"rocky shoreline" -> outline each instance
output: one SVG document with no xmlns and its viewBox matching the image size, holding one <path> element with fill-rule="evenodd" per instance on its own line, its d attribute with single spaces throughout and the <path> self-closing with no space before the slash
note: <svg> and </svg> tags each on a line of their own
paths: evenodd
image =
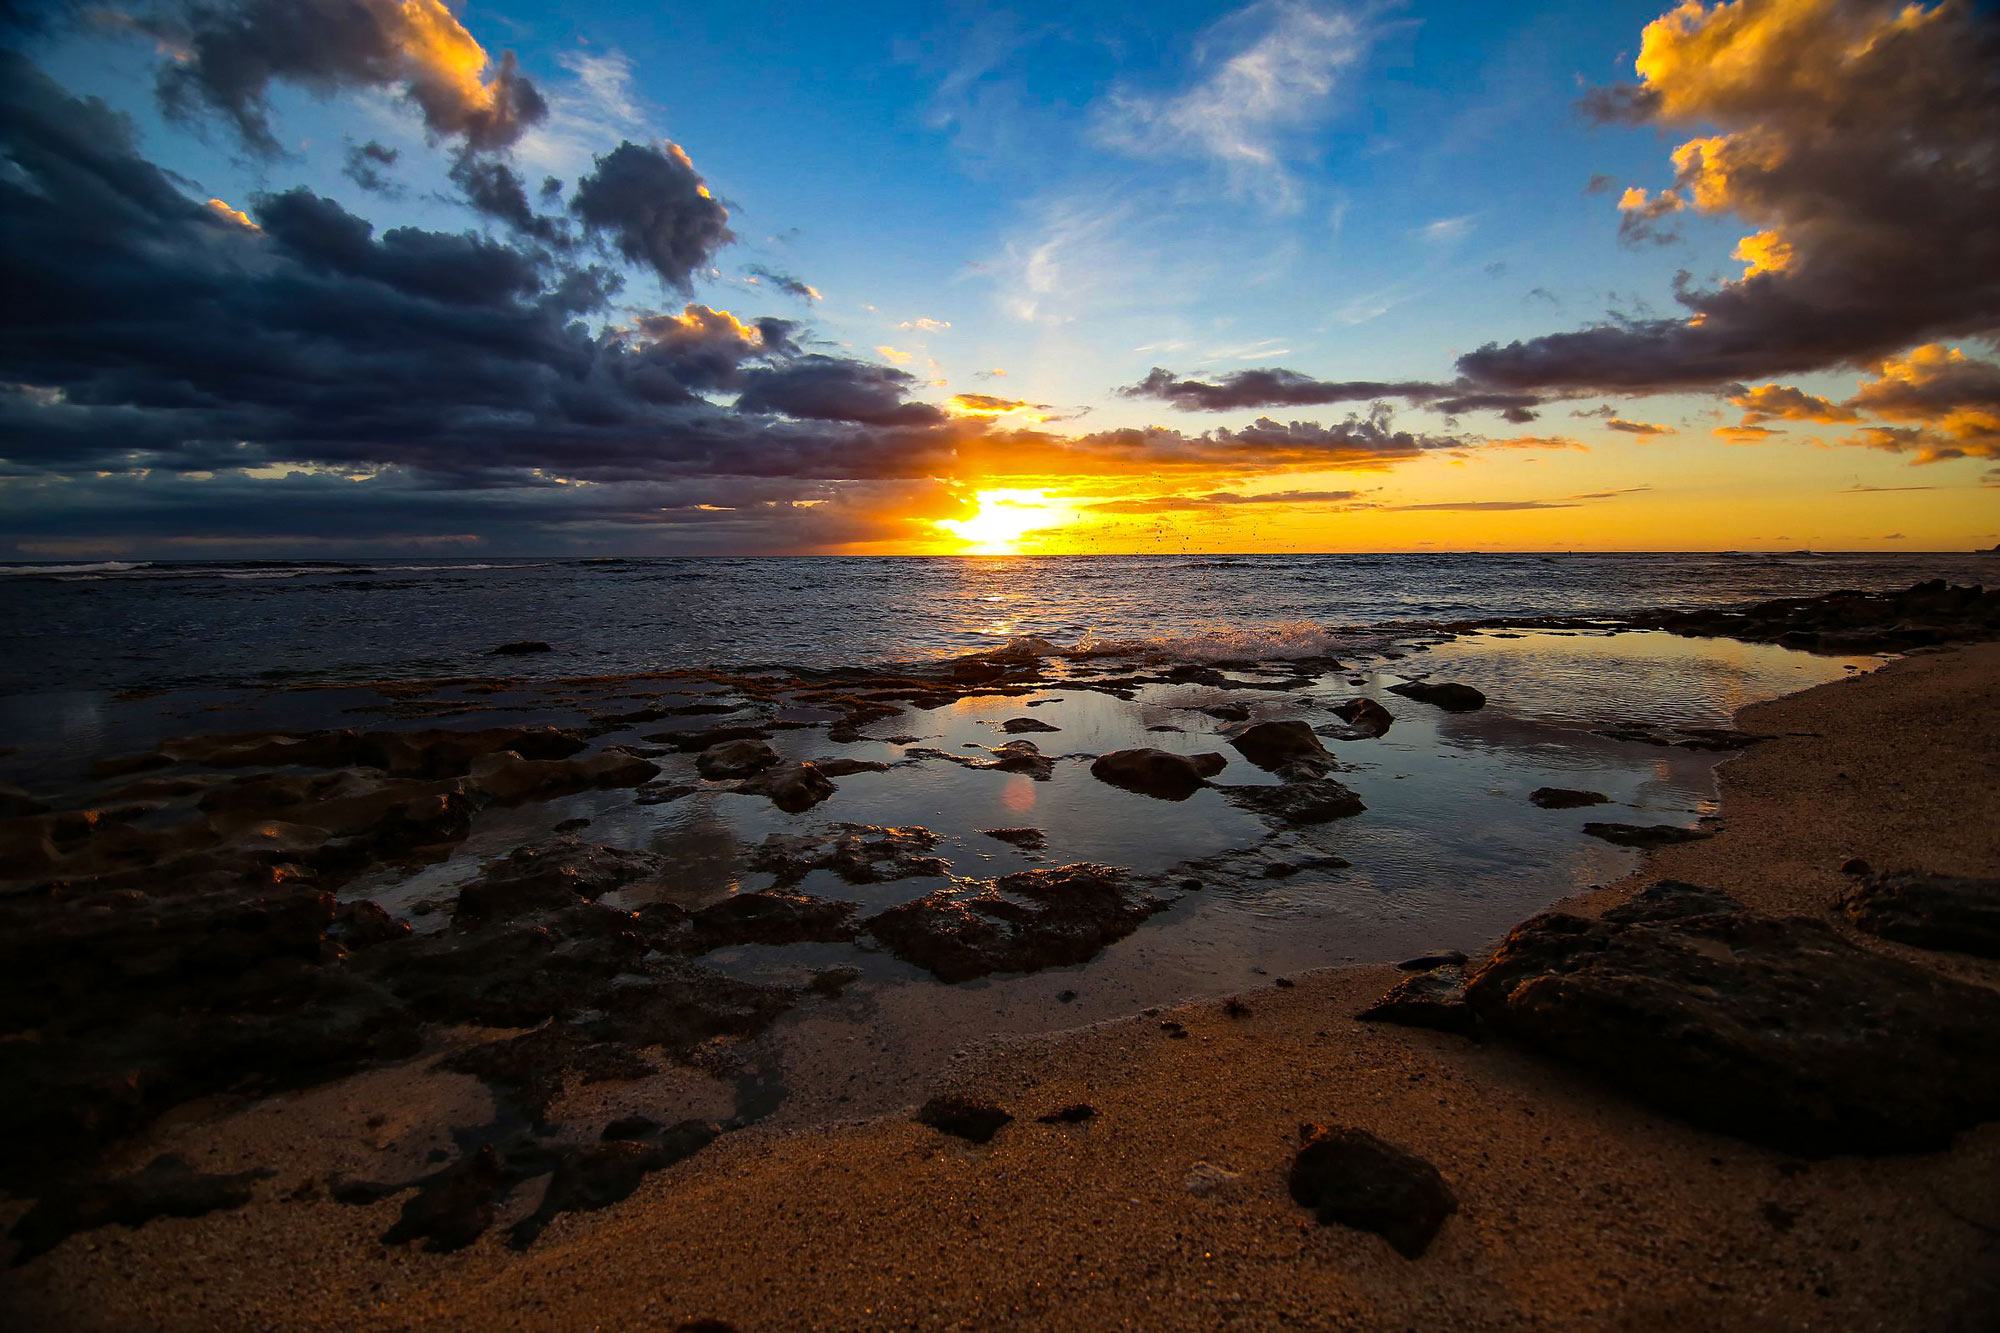
<svg viewBox="0 0 2000 1333">
<path fill-rule="evenodd" d="M 745 980 L 703 962 L 732 947 L 868 943 L 949 983 L 1082 962 L 1202 886 L 1202 867 L 1163 875 L 1080 861 L 962 880 L 885 908 L 824 893 L 940 874 L 934 839 L 920 826 L 837 825 L 806 835 L 771 834 L 754 855 L 773 885 L 697 908 L 621 896 L 674 868 L 571 828 L 504 852 L 414 923 L 351 890 L 449 857 L 483 814 L 595 789 L 668 804 L 706 784 L 794 813 L 820 804 L 843 779 L 900 764 L 946 764 L 1045 782 L 1057 762 L 1088 762 L 1098 782 L 1170 804 L 1206 787 L 1276 830 L 1303 828 L 1364 813 L 1322 740 L 1383 734 L 1395 720 L 1375 699 L 1353 699 L 1326 728 L 1275 718 L 1235 728 L 1220 752 L 1125 749 L 1081 757 L 1026 737 L 1063 728 L 1022 712 L 983 751 L 906 749 L 902 759 L 799 758 L 771 742 L 799 730 L 845 746 L 906 713 L 979 695 L 1038 701 L 1052 685 L 1124 698 L 1160 684 L 1277 699 L 1331 664 L 1051 664 L 1030 652 L 960 659 L 938 674 L 772 673 L 567 683 L 563 724 L 392 727 L 181 737 L 95 765 L 82 806 L 11 791 L 0 836 L 0 959 L 8 966 L 0 1075 L 12 1089 L 0 1136 L 17 1296 L 60 1323 L 199 1322 L 197 1293 L 164 1290 L 78 1307 L 59 1276 L 101 1275 L 97 1246 L 153 1251 L 294 1216 L 368 1218 L 403 1292 L 387 1323 L 452 1314 L 465 1290 L 530 1325 L 503 1253 L 539 1254 L 552 1227 L 570 1245 L 590 1243 L 576 1216 L 619 1206 L 604 1226 L 657 1225 L 644 1200 L 708 1162 L 835 1151 L 757 1130 L 759 1091 L 732 1064 L 732 1047 L 843 992 L 855 970 L 828 964 L 788 986 Z M 1769 900 L 1691 872 L 1528 921 L 1477 963 L 1445 956 L 1333 1011 L 1299 1006 L 1366 985 L 1370 970 L 1339 972 L 1225 1005 L 1220 1021 L 1239 1036 L 1285 1012 L 1366 1035 L 1405 1025 L 1489 1059 L 1574 1071 L 1667 1114 L 1802 1161 L 1831 1154 L 1992 1151 L 1982 1124 L 2000 1114 L 2000 1002 L 1992 987 L 1996 858 L 1989 831 L 1938 863 L 1874 846 L 1865 821 L 1844 846 L 1841 893 L 1821 901 Z M 398 1069 L 422 1051 L 481 1089 L 485 1105 L 418 1160 L 308 1176 L 224 1150 L 205 1162 L 133 1154 L 178 1107 L 299 1089 L 307 1100 Z M 1289 1192 L 1322 1221 L 1381 1234 L 1400 1257 L 1426 1253 L 1469 1195 L 1404 1127 L 1349 1124 L 1324 1105 L 1299 1108 Z M 1834 599 L 1736 615 L 1730 633 L 1840 635 L 1843 644 L 1989 635 L 1999 596 L 1919 587 L 1898 598 Z M 1050 1109 L 1021 1100 L 1030 1060 L 986 1088 L 968 1064 L 955 1109 L 926 1113 L 929 1134 L 1008 1146 L 1027 1133 L 1112 1134 L 1106 1088 L 1065 1075 L 1075 1095 Z M 598 1126 L 551 1114 L 583 1088 L 671 1076 L 675 1068 L 736 1079 L 735 1099 L 704 1119 L 623 1115 Z M 402 723 L 474 717 L 493 696 L 480 681 L 388 691 Z M 758 1275 L 739 1309 L 679 1291 L 664 1308 L 760 1327 L 781 1320 L 786 1275 Z M 1601 820 L 1602 836 L 1726 866 L 1733 816 L 1717 838 Z M 284 1318 L 263 1302 L 296 1287 L 257 1260 L 229 1290 L 277 1324 L 359 1319 L 373 1301 Z M 1207 1010 L 1135 1020 L 1139 1032 L 1078 1038 L 1131 1051 L 1144 1034 L 1206 1049 L 1215 1020 Z M 1972 698 L 1993 698 L 1993 652 L 1977 648 L 1839 688 L 1887 691 L 1946 660 L 1970 665 Z M 1187 1194 L 1248 1200 L 1244 1167 L 1187 1168 Z M 1416 675 L 1408 707 L 1478 708 L 1477 690 Z M 1983 731 L 1930 721 L 1932 745 L 1992 745 Z M 1600 793 L 1541 788 L 1534 805 L 1584 808 Z M 904 1146 L 909 1130 L 881 1124 L 833 1137 Z M 429 1271 L 409 1247 L 468 1253 L 466 1267 Z M 370 1261 L 346 1256 L 326 1279 L 349 1294 Z M 1759 765 L 1814 742 L 1796 737 L 1749 751 Z M 1032 849 L 1038 829 L 986 829 L 997 842 Z M 1007 1205 L 1005 1226 L 1032 1233 L 1037 1209 Z M 839 1303 L 806 1303 L 807 1322 L 841 1323 Z M 1728 744 L 1787 735 L 1750 724 Z M 1228 1095 L 1226 1074 L 1207 1073 L 1204 1095 Z M 1133 1065 L 1107 1083 L 1168 1076 Z M 979 1156 L 936 1159 L 975 1172 Z M 1228 783 L 1233 764 L 1262 776 Z"/>
</svg>

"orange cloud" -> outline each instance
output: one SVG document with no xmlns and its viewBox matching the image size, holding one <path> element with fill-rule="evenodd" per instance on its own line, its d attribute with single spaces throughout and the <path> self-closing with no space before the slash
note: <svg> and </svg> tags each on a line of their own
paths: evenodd
<svg viewBox="0 0 2000 1333">
<path fill-rule="evenodd" d="M 1854 423 L 1860 418 L 1852 408 L 1836 404 L 1825 398 L 1810 394 L 1791 386 L 1772 384 L 1733 392 L 1728 401 L 1745 411 L 1745 424 L 1750 425 L 1767 420 L 1807 421 L 1825 423 Z"/>
</svg>

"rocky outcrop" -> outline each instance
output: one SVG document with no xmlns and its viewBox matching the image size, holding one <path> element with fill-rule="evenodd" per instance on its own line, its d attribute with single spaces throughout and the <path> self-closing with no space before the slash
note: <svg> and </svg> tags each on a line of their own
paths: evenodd
<svg viewBox="0 0 2000 1333">
<path fill-rule="evenodd" d="M 1638 825 L 1610 822 L 1586 822 L 1582 830 L 1585 834 L 1619 846 L 1638 848 L 1652 848 L 1698 841 L 1713 836 L 1714 829 L 1702 827 L 1686 827 L 1671 825 Z"/>
<path fill-rule="evenodd" d="M 1530 793 L 1529 799 L 1532 804 L 1544 809 L 1566 809 L 1586 807 L 1606 803 L 1611 799 L 1601 792 L 1553 787 L 1541 787 Z"/>
<path fill-rule="evenodd" d="M 1362 1129 L 1314 1124 L 1302 1129 L 1302 1145 L 1289 1172 L 1288 1185 L 1293 1201 L 1313 1211 L 1322 1224 L 1337 1224 L 1379 1235 L 1406 1259 L 1417 1259 L 1426 1252 L 1449 1216 L 1458 1211 L 1457 1199 L 1438 1171 L 1427 1161 Z"/>
<path fill-rule="evenodd" d="M 1823 653 L 1870 653 L 2000 637 L 2000 589 L 1950 585 L 1940 579 L 1917 584 L 1900 592 L 1878 593 L 1843 591 L 1807 598 L 1786 598 L 1727 608 L 1657 611 L 1633 617 L 1632 624 L 1688 636 L 1737 638 Z"/>
<path fill-rule="evenodd" d="M 1231 738 L 1229 743 L 1257 767 L 1293 778 L 1309 778 L 1321 776 L 1335 767 L 1334 759 L 1307 722 L 1295 720 L 1259 722 Z"/>
<path fill-rule="evenodd" d="M 696 760 L 697 771 L 704 779 L 719 780 L 749 777 L 778 763 L 780 756 L 764 740 L 745 738 L 716 743 L 702 750 Z"/>
<path fill-rule="evenodd" d="M 1024 972 L 1085 962 L 1108 944 L 1129 934 L 1166 903 L 1133 887 L 1125 871 L 1088 862 L 1021 872 L 990 882 L 956 884 L 875 915 L 863 925 L 898 957 L 922 967 L 946 982 L 958 982 L 998 972 Z"/>
<path fill-rule="evenodd" d="M 1474 711 L 1484 707 L 1487 698 L 1478 689 L 1461 683 L 1445 682 L 1412 681 L 1389 686 L 1390 692 L 1434 706 L 1448 712 L 1461 712 Z"/>
<path fill-rule="evenodd" d="M 1143 747 L 1110 752 L 1098 757 L 1091 766 L 1092 775 L 1111 785 L 1160 799 L 1185 800 L 1226 767 L 1226 758 L 1216 753 L 1186 755 Z"/>
<path fill-rule="evenodd" d="M 1634 1097 L 1705 1127 L 1797 1154 L 1876 1153 L 1939 1148 L 1961 1129 L 2000 1114 L 2000 995 L 1854 946 L 1817 920 L 1758 916 L 1722 891 L 1664 880 L 1595 920 L 1555 911 L 1518 926 L 1467 983 L 1467 998 L 1484 1029 L 1590 1072 Z"/>
<path fill-rule="evenodd" d="M 177 1156 L 161 1156 L 137 1173 L 123 1177 L 90 1181 L 41 1199 L 7 1233 L 16 1247 L 12 1262 L 17 1266 L 40 1256 L 74 1234 L 111 1224 L 136 1229 L 159 1217 L 194 1218 L 243 1206 L 251 1200 L 251 1185 L 276 1173 L 267 1169 L 230 1174 L 201 1174 Z"/>
<path fill-rule="evenodd" d="M 1465 996 L 1465 975 L 1461 966 L 1441 965 L 1404 978 L 1373 1005 L 1355 1015 L 1360 1020 L 1429 1029 L 1467 1035 L 1475 1028 L 1475 1018 Z"/>
<path fill-rule="evenodd" d="M 745 793 L 767 796 L 779 809 L 792 814 L 802 813 L 835 794 L 836 786 L 820 767 L 810 762 L 800 762 L 795 764 L 768 768 L 743 784 L 738 790 Z"/>
<path fill-rule="evenodd" d="M 1964 953 L 1989 958 L 2000 958 L 2000 880 L 1936 875 L 1913 871 L 1867 875 L 1844 894 L 1840 906 L 1845 917 L 1858 928 L 1880 937 L 1920 948 Z"/>
<path fill-rule="evenodd" d="M 1395 717 L 1375 700 L 1359 696 L 1336 705 L 1332 711 L 1350 725 L 1352 734 L 1358 737 L 1378 737 L 1388 731 Z"/>
<path fill-rule="evenodd" d="M 1329 777 L 1287 782 L 1272 786 L 1235 786 L 1224 789 L 1226 799 L 1279 825 L 1307 825 L 1323 823 L 1360 814 L 1367 809 L 1360 797 L 1349 788 Z"/>
<path fill-rule="evenodd" d="M 564 837 L 548 843 L 519 848 L 489 864 L 477 878 L 460 888 L 454 912 L 459 919 L 509 919 L 529 912 L 556 911 L 593 899 L 621 886 L 659 872 L 659 860 L 645 854 Z"/>
<path fill-rule="evenodd" d="M 814 871 L 824 869 L 853 884 L 881 883 L 912 877 L 949 875 L 950 862 L 935 853 L 937 835 L 920 826 L 890 827 L 842 823 L 813 833 L 794 835 L 771 834 L 749 855 L 750 868 L 772 874 L 780 887 L 795 884 Z"/>
</svg>

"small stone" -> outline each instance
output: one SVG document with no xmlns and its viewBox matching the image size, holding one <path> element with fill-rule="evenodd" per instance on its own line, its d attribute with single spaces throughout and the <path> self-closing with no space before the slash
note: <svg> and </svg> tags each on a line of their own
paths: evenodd
<svg viewBox="0 0 2000 1333">
<path fill-rule="evenodd" d="M 1314 1124 L 1302 1128 L 1303 1145 L 1291 1169 L 1288 1188 L 1295 1202 L 1314 1211 L 1322 1225 L 1336 1223 L 1381 1235 L 1405 1259 L 1422 1257 L 1448 1217 L 1459 1209 L 1455 1195 L 1430 1163 L 1363 1130 Z"/>
<path fill-rule="evenodd" d="M 920 1109 L 916 1118 L 918 1122 L 973 1143 L 986 1144 L 1007 1124 L 1013 1120 L 1012 1115 L 993 1104 L 960 1095 L 941 1095 L 926 1102 Z"/>
</svg>

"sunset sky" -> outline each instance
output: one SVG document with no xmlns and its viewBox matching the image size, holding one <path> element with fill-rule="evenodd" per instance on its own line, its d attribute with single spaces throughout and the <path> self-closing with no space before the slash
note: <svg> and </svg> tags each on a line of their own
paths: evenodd
<svg viewBox="0 0 2000 1333">
<path fill-rule="evenodd" d="M 29 4 L 0 19 L 0 262 L 9 294 L 0 343 L 0 556 L 11 559 L 412 554 L 1124 552 L 1451 549 L 1967 549 L 2000 543 L 2000 23 L 1991 6 L 1774 0 L 1703 3 L 1118 3 L 1090 6 L 627 4 L 325 0 Z"/>
</svg>

